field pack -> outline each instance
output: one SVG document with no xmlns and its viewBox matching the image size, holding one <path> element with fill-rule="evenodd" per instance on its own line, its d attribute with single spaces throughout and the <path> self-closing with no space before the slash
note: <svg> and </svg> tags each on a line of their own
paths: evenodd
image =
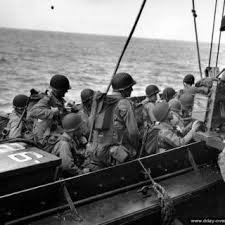
<svg viewBox="0 0 225 225">
<path fill-rule="evenodd" d="M 97 99 L 97 105 L 95 121 L 94 129 L 100 131 L 102 131 L 110 129 L 111 126 L 113 121 L 113 113 L 117 104 L 119 100 L 119 99 L 111 97 L 112 96 L 107 96 L 101 93 L 101 94 L 98 95 L 96 101 Z"/>
</svg>

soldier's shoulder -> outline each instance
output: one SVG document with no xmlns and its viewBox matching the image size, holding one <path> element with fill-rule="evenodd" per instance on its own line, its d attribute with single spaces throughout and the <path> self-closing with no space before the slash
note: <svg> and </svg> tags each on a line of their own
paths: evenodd
<svg viewBox="0 0 225 225">
<path fill-rule="evenodd" d="M 120 99 L 118 102 L 118 107 L 123 107 L 130 108 L 131 107 L 131 103 L 128 99 L 124 98 L 125 99 Z"/>
<path fill-rule="evenodd" d="M 160 129 L 160 133 L 163 134 L 174 132 L 172 130 L 172 126 L 168 124 L 164 123 L 159 123 L 161 124 L 157 125 L 157 129 L 158 127 Z"/>
<path fill-rule="evenodd" d="M 151 109 L 154 108 L 155 104 L 151 102 L 148 102 L 143 106 L 148 109 L 151 108 Z"/>
<path fill-rule="evenodd" d="M 117 105 L 117 107 L 119 110 L 120 111 L 124 112 L 124 114 L 130 111 L 132 111 L 132 106 L 130 101 L 126 99 L 123 99 L 119 100 L 119 101 Z"/>
<path fill-rule="evenodd" d="M 17 120 L 21 119 L 20 118 L 16 112 L 14 111 L 11 113 L 10 113 L 8 118 L 10 122 Z"/>
<path fill-rule="evenodd" d="M 51 100 L 51 96 L 47 95 L 46 95 L 42 96 L 42 98 L 36 103 L 39 104 L 37 103 L 47 102 Z"/>
</svg>

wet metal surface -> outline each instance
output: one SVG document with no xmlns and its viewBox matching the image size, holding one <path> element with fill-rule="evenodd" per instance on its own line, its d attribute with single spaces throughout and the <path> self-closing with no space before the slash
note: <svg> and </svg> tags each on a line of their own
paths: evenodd
<svg viewBox="0 0 225 225">
<path fill-rule="evenodd" d="M 127 222 L 134 220 L 140 216 L 149 215 L 159 211 L 159 207 L 157 198 L 155 194 L 152 189 L 149 189 L 150 195 L 151 196 L 145 197 L 137 192 L 137 189 L 129 191 L 82 206 L 77 208 L 79 215 L 83 218 L 82 222 L 75 221 L 71 216 L 71 212 L 69 211 L 65 212 L 62 214 L 55 215 L 42 220 L 30 223 L 28 224 L 37 225 L 45 224 L 54 225 L 70 225 L 75 224 L 84 225 L 107 224 L 112 224 L 114 223 L 119 224 Z M 186 201 L 190 201 L 194 195 L 198 196 L 201 191 L 208 188 L 212 185 L 220 181 L 221 177 L 217 169 L 212 168 L 208 167 L 202 169 L 197 173 L 193 171 L 179 176 L 161 181 L 160 184 L 165 188 L 169 195 L 169 196 L 173 198 L 175 204 L 177 205 L 181 204 Z"/>
</svg>

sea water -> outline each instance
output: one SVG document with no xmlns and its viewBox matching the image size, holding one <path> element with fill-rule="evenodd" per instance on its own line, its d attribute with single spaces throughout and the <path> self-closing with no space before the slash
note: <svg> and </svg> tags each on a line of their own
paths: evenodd
<svg viewBox="0 0 225 225">
<path fill-rule="evenodd" d="M 18 94 L 24 94 L 29 95 L 30 89 L 34 88 L 40 91 L 44 91 L 49 88 L 49 82 L 51 77 L 55 74 L 64 74 L 69 78 L 72 88 L 66 95 L 66 99 L 75 100 L 78 104 L 80 101 L 80 92 L 85 88 L 90 88 L 97 90 L 104 91 L 109 83 L 116 64 L 127 37 L 105 36 L 84 34 L 38 31 L 10 29 L 0 28 L 0 110 L 10 111 L 12 98 Z M 134 88 L 132 95 L 144 95 L 146 86 L 150 84 L 158 85 L 161 90 L 166 87 L 170 86 L 176 89 L 182 88 L 182 79 L 186 74 L 191 73 L 195 76 L 196 80 L 200 79 L 196 47 L 195 42 L 151 39 L 132 38 L 130 43 L 119 67 L 119 72 L 127 72 L 131 74 L 137 82 Z M 201 63 L 203 72 L 208 63 L 210 47 L 210 43 L 200 43 Z M 220 55 L 218 64 L 221 70 L 225 65 L 225 46 L 221 45 Z M 215 66 L 215 61 L 217 49 L 217 45 L 213 45 L 213 49 L 211 66 Z"/>
</svg>

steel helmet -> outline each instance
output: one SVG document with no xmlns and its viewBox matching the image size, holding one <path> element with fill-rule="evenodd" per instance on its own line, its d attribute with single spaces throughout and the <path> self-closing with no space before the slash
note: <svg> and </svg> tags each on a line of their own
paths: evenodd
<svg viewBox="0 0 225 225">
<path fill-rule="evenodd" d="M 63 117 L 62 121 L 62 125 L 63 129 L 67 132 L 71 132 L 76 130 L 80 128 L 82 124 L 82 119 L 80 115 L 74 113 L 71 113 L 67 114 L 67 115 Z"/>
<path fill-rule="evenodd" d="M 163 100 L 164 98 L 167 102 L 168 101 L 173 98 L 176 93 L 176 92 L 173 88 L 169 87 L 168 87 L 164 89 L 162 94 Z"/>
<path fill-rule="evenodd" d="M 24 108 L 26 106 L 28 99 L 29 98 L 25 95 L 21 94 L 22 95 L 18 95 L 14 97 L 13 102 L 13 106 L 17 108 Z"/>
<path fill-rule="evenodd" d="M 85 103 L 89 100 L 93 98 L 94 92 L 92 89 L 84 89 L 83 91 L 82 89 L 81 95 L 81 99 L 82 103 Z"/>
<path fill-rule="evenodd" d="M 130 87 L 131 87 L 137 83 L 135 81 L 130 74 L 126 73 L 118 73 L 115 75 L 114 76 L 112 80 L 112 87 L 114 91 L 119 91 L 124 90 Z"/>
<path fill-rule="evenodd" d="M 165 102 L 160 102 L 156 104 L 153 109 L 153 113 L 157 121 L 161 122 L 165 120 L 167 118 L 169 111 L 169 104 Z"/>
<path fill-rule="evenodd" d="M 51 78 L 50 83 L 50 87 L 57 90 L 66 90 L 71 89 L 71 88 L 68 78 L 66 76 L 57 74 L 58 75 L 55 75 Z"/>
<path fill-rule="evenodd" d="M 171 99 L 168 103 L 171 111 L 178 112 L 182 111 L 181 110 L 181 104 L 179 100 L 175 99 Z"/>
<path fill-rule="evenodd" d="M 188 74 L 184 77 L 183 82 L 191 85 L 193 85 L 195 81 L 195 80 L 194 76 L 192 74 Z"/>
<path fill-rule="evenodd" d="M 182 108 L 192 107 L 191 106 L 193 105 L 194 99 L 194 95 L 193 95 L 189 93 L 186 93 L 182 95 L 181 94 L 180 101 Z"/>
<path fill-rule="evenodd" d="M 146 96 L 150 97 L 155 94 L 159 93 L 159 88 L 155 85 L 148 85 L 146 88 L 145 93 L 146 91 Z"/>
</svg>

